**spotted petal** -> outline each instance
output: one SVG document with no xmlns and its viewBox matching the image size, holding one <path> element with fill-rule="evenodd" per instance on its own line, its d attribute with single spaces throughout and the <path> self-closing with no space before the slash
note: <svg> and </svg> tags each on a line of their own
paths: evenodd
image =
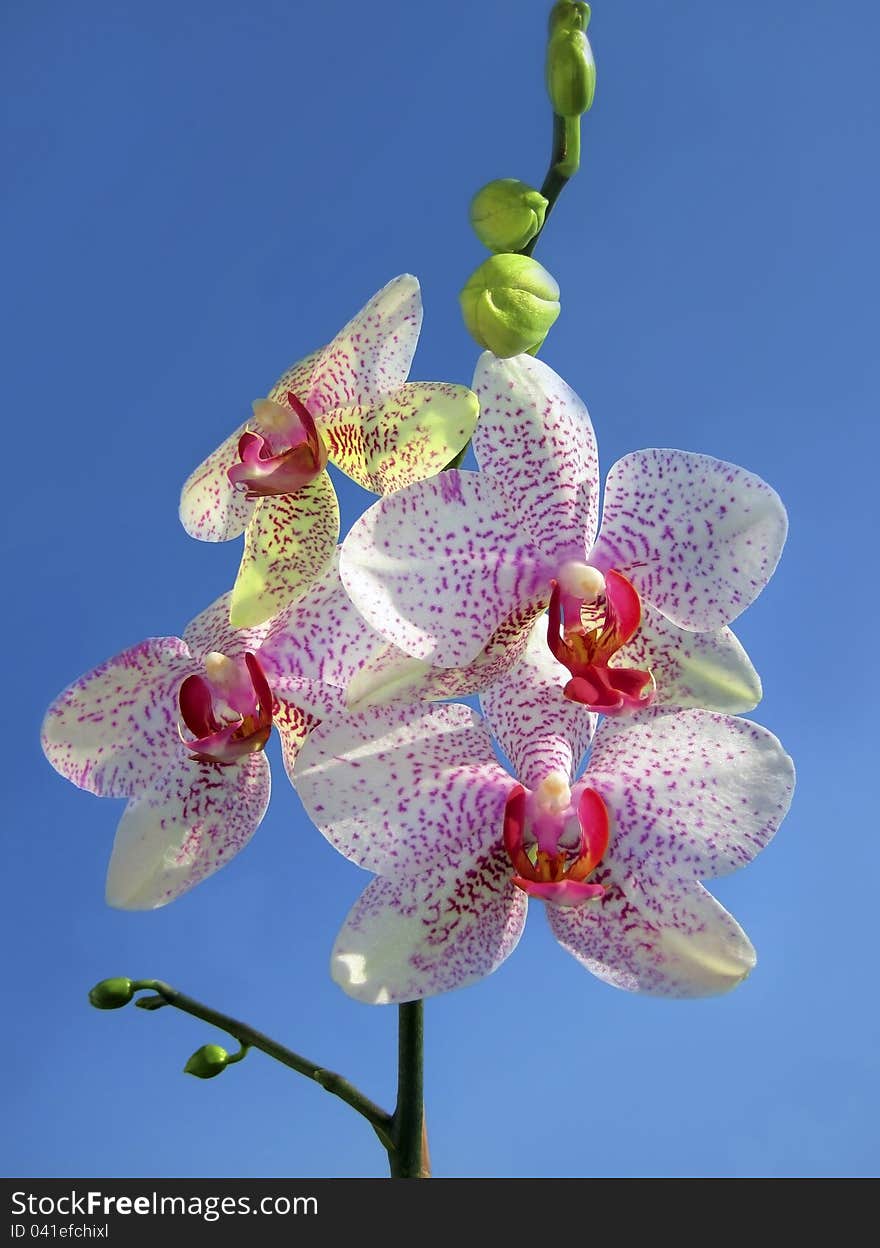
<svg viewBox="0 0 880 1248">
<path fill-rule="evenodd" d="M 474 437 L 474 449 L 481 469 L 496 478 L 511 498 L 516 513 L 527 520 L 530 533 L 550 560 L 560 564 L 570 559 L 583 560 L 596 535 L 598 519 L 599 479 L 598 454 L 594 432 L 586 407 L 570 387 L 543 362 L 526 354 L 502 360 L 487 352 L 480 357 L 472 384 L 480 399 L 480 421 Z"/>
<path fill-rule="evenodd" d="M 356 610 L 340 582 L 338 552 L 335 550 L 328 565 L 303 596 L 285 608 L 270 622 L 260 653 L 260 660 L 274 688 L 284 691 L 291 680 L 309 679 L 341 690 L 347 686 L 354 675 L 378 651 L 387 645 Z"/>
<path fill-rule="evenodd" d="M 266 497 L 259 500 L 246 533 L 245 548 L 230 602 L 230 621 L 234 628 L 251 628 L 264 622 L 306 591 L 332 559 L 339 533 L 339 509 L 332 483 L 327 473 L 322 473 L 295 494 Z"/>
<path fill-rule="evenodd" d="M 390 644 L 384 645 L 363 662 L 346 688 L 346 705 L 349 710 L 362 710 L 369 706 L 384 705 L 400 699 L 411 701 L 464 697 L 485 689 L 515 666 L 524 652 L 536 620 L 543 613 L 543 602 L 539 599 L 515 612 L 500 625 L 475 659 L 463 667 L 442 668 L 412 657 Z"/>
<path fill-rule="evenodd" d="M 175 637 L 149 639 L 115 656 L 74 682 L 49 707 L 42 726 L 42 745 L 47 758 L 55 770 L 77 786 L 101 796 L 129 796 L 154 781 L 184 752 L 178 732 L 177 692 L 183 679 L 197 669 L 184 642 Z"/>
<path fill-rule="evenodd" d="M 165 905 L 226 864 L 244 847 L 259 825 L 268 804 L 270 787 L 269 766 L 264 754 L 258 753 L 230 766 L 216 766 L 182 758 L 159 779 L 152 789 L 130 800 L 118 828 L 108 872 L 106 894 L 109 905 L 134 910 L 152 909 Z"/>
<path fill-rule="evenodd" d="M 787 516 L 778 495 L 762 479 L 736 466 L 707 456 L 672 450 L 652 449 L 627 455 L 612 467 L 607 480 L 601 530 L 589 560 L 604 571 L 612 567 L 624 574 L 643 597 L 679 626 L 698 631 L 716 630 L 729 623 L 753 601 L 772 575 L 780 556 L 787 530 Z"/>
<path fill-rule="evenodd" d="M 331 960 L 332 977 L 350 996 L 370 1004 L 403 1002 L 431 996 L 470 984 L 493 972 L 510 954 L 519 942 L 527 912 L 527 896 L 512 883 L 510 864 L 505 852 L 481 846 L 465 858 L 441 863 L 429 872 L 409 879 L 376 879 L 370 884 L 351 911 L 335 943 Z"/>
<path fill-rule="evenodd" d="M 333 409 L 370 403 L 397 389 L 406 381 L 415 351 L 422 320 L 422 310 L 419 284 L 415 277 L 405 274 L 394 279 L 375 295 L 322 352 L 314 367 L 308 395 L 301 397 L 321 429 L 321 415 Z M 279 383 L 270 396 L 275 398 Z"/>
<path fill-rule="evenodd" d="M 219 542 L 231 539 L 244 532 L 253 509 L 253 503 L 247 500 L 244 493 L 233 486 L 228 477 L 228 469 L 239 460 L 238 446 L 241 436 L 250 425 L 246 420 L 189 476 L 182 489 L 179 510 L 181 523 L 189 535 L 202 541 Z"/>
<path fill-rule="evenodd" d="M 599 871 L 591 878 L 606 885 L 606 895 L 577 908 L 546 907 L 551 928 L 558 942 L 594 975 L 613 986 L 624 990 L 675 998 L 703 997 L 725 993 L 738 985 L 756 965 L 753 946 L 734 918 L 696 881 L 663 893 L 632 878 L 617 882 L 608 871 Z"/>
<path fill-rule="evenodd" d="M 549 599 L 549 575 L 540 553 L 519 517 L 491 479 L 473 472 L 451 471 L 400 490 L 375 504 L 355 523 L 342 545 L 339 574 L 357 609 L 381 635 L 407 653 L 441 667 L 461 667 L 475 659 L 504 619 L 542 595 L 544 607 Z"/>
<path fill-rule="evenodd" d="M 308 815 L 336 849 L 365 869 L 391 876 L 415 875 L 463 857 L 490 832 L 500 841 L 505 795 L 513 783 L 497 763 L 490 738 L 473 711 L 457 703 L 437 706 L 381 708 L 322 726 L 312 733 L 300 754 L 292 779 Z"/>
<path fill-rule="evenodd" d="M 324 413 L 321 424 L 332 462 L 364 488 L 379 494 L 387 494 L 406 485 L 436 475 L 466 445 L 474 430 L 479 410 L 477 397 L 465 386 L 435 382 L 407 383 L 390 394 L 369 404 L 332 410 Z"/>
<path fill-rule="evenodd" d="M 760 679 L 741 644 L 730 629 L 724 628 L 712 632 L 696 633 L 679 628 L 649 604 L 643 602 L 641 624 L 634 637 L 611 658 L 610 666 L 652 671 L 656 686 L 656 706 L 683 708 L 699 707 L 731 714 L 749 712 L 760 702 L 762 692 Z"/>
<path fill-rule="evenodd" d="M 563 690 L 571 675 L 552 655 L 547 647 L 544 627 L 540 624 L 532 632 L 525 654 L 516 666 L 481 695 L 481 704 L 489 726 L 513 765 L 514 773 L 523 785 L 534 790 L 551 771 L 561 771 L 573 777 L 592 739 L 598 717 L 579 704 L 565 699 Z"/>
<path fill-rule="evenodd" d="M 210 652 L 218 651 L 229 657 L 237 657 L 248 651 L 254 652 L 259 649 L 268 630 L 268 623 L 248 629 L 235 629 L 229 622 L 231 591 L 227 591 L 191 621 L 184 631 L 183 638 L 194 658 L 201 659 Z"/>
<path fill-rule="evenodd" d="M 700 710 L 666 713 L 642 711 L 637 720 L 605 720 L 595 735 L 586 778 L 610 807 L 613 829 L 609 855 L 617 873 L 632 873 L 652 892 L 662 878 L 681 883 L 724 875 L 748 863 L 770 841 L 790 804 L 794 780 L 793 765 L 776 738 L 765 729 L 748 721 Z"/>
</svg>

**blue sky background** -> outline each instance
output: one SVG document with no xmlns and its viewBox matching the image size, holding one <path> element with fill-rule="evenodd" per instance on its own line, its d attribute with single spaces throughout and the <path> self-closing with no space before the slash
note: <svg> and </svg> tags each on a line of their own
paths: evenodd
<svg viewBox="0 0 880 1248">
<path fill-rule="evenodd" d="M 276 0 L 154 0 L 153 4 L 9 0 L 0 19 L 0 80 L 4 85 L 3 313 L 6 496 L 3 749 L 5 794 L 3 1173 L 77 1176 L 382 1175 L 385 1158 L 368 1128 L 335 1099 L 257 1054 L 211 1083 L 182 1077 L 188 1053 L 220 1035 L 182 1014 L 91 1011 L 85 990 L 104 975 L 160 976 L 347 1074 L 378 1100 L 393 1100 L 395 1011 L 351 1003 L 326 974 L 332 938 L 367 877 L 322 842 L 277 766 L 272 809 L 250 848 L 227 869 L 163 912 L 117 913 L 103 904 L 103 877 L 121 804 L 82 794 L 51 772 L 38 749 L 38 726 L 47 703 L 80 672 L 148 635 L 173 634 L 232 582 L 240 544 L 206 547 L 185 536 L 175 514 L 181 481 L 290 362 L 326 341 L 378 287 L 403 270 L 420 276 L 427 316 L 413 377 L 468 382 L 477 352 L 460 323 L 456 292 L 483 255 L 466 222 L 470 194 L 496 175 L 542 180 L 551 125 L 541 83 L 546 4 L 520 0 L 415 5 L 399 0 L 332 6 Z M 536 906 L 520 949 L 489 981 L 427 1004 L 427 1115 L 437 1175 L 869 1175 L 877 1172 L 877 751 L 873 633 L 877 598 L 878 195 L 876 55 L 880 10 L 867 0 L 781 0 L 744 9 L 694 0 L 596 0 L 591 34 L 599 68 L 598 100 L 584 130 L 584 170 L 562 199 L 537 254 L 563 285 L 563 313 L 541 354 L 589 403 L 605 468 L 627 450 L 656 444 L 708 452 L 754 469 L 782 493 L 792 530 L 778 575 L 736 628 L 764 678 L 766 696 L 755 717 L 780 735 L 800 768 L 795 806 L 777 839 L 753 866 L 713 887 L 755 940 L 760 965 L 731 997 L 696 1004 L 633 998 L 594 981 L 555 945 Z M 342 494 L 350 524 L 366 496 Z"/>
</svg>

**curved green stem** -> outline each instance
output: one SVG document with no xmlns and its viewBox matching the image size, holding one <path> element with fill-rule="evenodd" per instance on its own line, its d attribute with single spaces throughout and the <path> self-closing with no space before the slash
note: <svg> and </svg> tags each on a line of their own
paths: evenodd
<svg viewBox="0 0 880 1248">
<path fill-rule="evenodd" d="M 342 1076 L 313 1062 L 264 1035 L 248 1025 L 210 1008 L 159 980 L 144 980 L 133 983 L 134 990 L 149 989 L 157 996 L 137 999 L 136 1006 L 150 1010 L 170 1006 L 219 1028 L 237 1040 L 243 1049 L 250 1047 L 258 1049 L 282 1064 L 311 1080 L 346 1103 L 369 1122 L 389 1156 L 393 1168 L 393 1156 L 397 1147 L 394 1132 L 394 1117 L 373 1102 Z"/>
<path fill-rule="evenodd" d="M 578 171 L 580 160 L 580 117 L 566 118 L 554 114 L 552 149 L 549 168 L 540 189 L 542 194 L 548 201 L 542 228 L 518 254 L 532 255 L 536 245 L 541 236 L 555 204 L 569 180 Z"/>
</svg>

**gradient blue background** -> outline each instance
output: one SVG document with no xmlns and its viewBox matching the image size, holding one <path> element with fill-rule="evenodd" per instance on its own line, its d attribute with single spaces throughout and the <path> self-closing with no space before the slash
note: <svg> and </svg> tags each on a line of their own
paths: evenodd
<svg viewBox="0 0 880 1248">
<path fill-rule="evenodd" d="M 84 993 L 104 975 L 161 976 L 344 1072 L 386 1104 L 393 1098 L 394 1010 L 355 1005 L 330 982 L 326 965 L 334 934 L 367 877 L 335 854 L 308 823 L 279 766 L 271 812 L 250 847 L 231 867 L 164 911 L 130 915 L 105 907 L 102 880 L 121 804 L 83 795 L 48 769 L 36 740 L 44 707 L 74 676 L 147 635 L 173 634 L 232 581 L 240 545 L 202 546 L 184 535 L 175 515 L 181 481 L 290 362 L 327 340 L 379 286 L 403 270 L 420 276 L 427 316 L 413 376 L 468 382 L 476 353 L 459 320 L 456 292 L 482 254 L 466 223 L 470 193 L 495 175 L 542 180 L 550 123 L 542 85 L 544 2 L 303 4 L 283 0 L 8 1 L 2 15 L 3 148 L 4 540 L 4 999 L 2 1172 L 11 1175 L 382 1175 L 385 1159 L 369 1129 L 342 1104 L 258 1054 L 210 1084 L 180 1075 L 189 1052 L 220 1035 L 181 1014 L 91 1011 Z M 537 905 L 520 949 L 489 981 L 427 1004 L 427 1115 L 437 1175 L 866 1175 L 876 1172 L 877 1069 L 876 558 L 878 335 L 877 5 L 783 0 L 741 8 L 695 1 L 596 0 L 591 35 L 599 67 L 598 100 L 585 128 L 583 173 L 563 197 L 537 254 L 562 283 L 564 311 L 542 354 L 590 404 L 605 468 L 629 449 L 660 444 L 713 453 L 763 474 L 788 502 L 792 532 L 778 575 L 737 627 L 766 682 L 758 719 L 780 735 L 800 767 L 796 804 L 776 841 L 751 868 L 715 886 L 759 948 L 758 970 L 732 997 L 696 1004 L 633 998 L 594 981 L 553 943 Z M 349 524 L 367 497 L 350 487 L 342 496 Z"/>
</svg>

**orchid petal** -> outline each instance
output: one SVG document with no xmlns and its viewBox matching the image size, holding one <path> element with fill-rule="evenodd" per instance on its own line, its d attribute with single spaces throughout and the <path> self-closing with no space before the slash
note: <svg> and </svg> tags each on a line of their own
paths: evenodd
<svg viewBox="0 0 880 1248">
<path fill-rule="evenodd" d="M 514 773 L 523 785 L 534 790 L 551 771 L 562 771 L 572 779 L 592 739 L 598 717 L 583 706 L 565 699 L 563 690 L 569 679 L 569 673 L 552 655 L 547 647 L 542 628 L 538 626 L 532 633 L 522 659 L 503 679 L 496 682 L 481 695 L 481 705 L 491 730 L 513 765 Z"/>
<path fill-rule="evenodd" d="M 605 720 L 595 735 L 586 779 L 605 801 L 612 814 L 614 828 L 610 852 L 616 871 L 625 870 L 641 878 L 648 872 L 652 884 L 663 876 L 683 883 L 724 875 L 748 863 L 770 841 L 790 804 L 794 780 L 793 764 L 771 732 L 748 721 L 694 709 L 671 714 L 646 710 L 635 720 Z"/>
<path fill-rule="evenodd" d="M 238 657 L 248 651 L 254 652 L 260 648 L 268 630 L 268 623 L 245 630 L 233 628 L 229 621 L 231 591 L 227 591 L 191 621 L 184 631 L 183 638 L 194 658 L 201 659 L 210 652 L 219 652 L 231 658 Z"/>
<path fill-rule="evenodd" d="M 513 783 L 496 761 L 490 738 L 473 711 L 459 703 L 446 705 L 384 708 L 323 724 L 312 733 L 302 749 L 294 771 L 293 783 L 310 818 L 338 851 L 362 867 L 385 875 L 416 875 L 446 862 L 453 863 L 480 845 L 495 845 L 500 838 L 505 794 Z"/>
<path fill-rule="evenodd" d="M 357 521 L 342 544 L 340 578 L 358 610 L 381 635 L 407 653 L 441 667 L 465 666 L 476 657 L 505 618 L 542 595 L 546 607 L 550 575 L 520 518 L 493 481 L 482 474 L 454 470 L 402 489 L 373 505 Z"/>
<path fill-rule="evenodd" d="M 674 998 L 700 998 L 724 993 L 736 987 L 755 966 L 755 953 L 750 941 L 734 918 L 698 883 L 693 882 L 677 891 L 660 895 L 654 887 L 642 888 L 634 878 L 616 884 L 608 872 L 598 872 L 592 879 L 607 884 L 604 896 L 576 908 L 546 907 L 552 932 L 563 948 L 588 970 L 603 981 L 624 990 Z"/>
<path fill-rule="evenodd" d="M 656 686 L 656 706 L 683 708 L 698 707 L 730 714 L 744 713 L 753 709 L 762 697 L 761 681 L 741 644 L 730 629 L 724 628 L 712 632 L 696 633 L 678 628 L 656 609 L 644 603 L 640 628 L 634 637 L 611 657 L 610 666 L 652 671 Z"/>
<path fill-rule="evenodd" d="M 295 494 L 263 498 L 258 501 L 246 533 L 245 547 L 230 603 L 230 622 L 235 628 L 256 626 L 264 622 L 304 592 L 332 559 L 339 533 L 339 509 L 332 483 L 326 471 Z"/>
<path fill-rule="evenodd" d="M 300 751 L 308 736 L 321 722 L 321 717 L 308 708 L 308 694 L 301 699 L 306 706 L 290 698 L 279 698 L 274 712 L 273 723 L 278 732 L 281 743 L 283 764 L 288 777 L 292 784 L 294 767 Z"/>
<path fill-rule="evenodd" d="M 473 433 L 479 411 L 477 397 L 465 386 L 434 382 L 406 384 L 388 395 L 369 404 L 335 409 L 324 413 L 321 422 L 331 461 L 362 487 L 378 494 L 385 494 L 439 473 L 467 443 Z"/>
<path fill-rule="evenodd" d="M 515 512 L 524 518 L 538 545 L 553 562 L 560 563 L 573 559 L 582 561 L 595 538 L 598 525 L 599 471 L 596 441 L 589 415 L 582 401 L 553 370 L 539 360 L 526 354 L 503 360 L 486 351 L 479 359 L 472 386 L 479 396 L 481 413 L 473 445 L 481 470 L 497 479 L 511 499 Z"/>
<path fill-rule="evenodd" d="M 410 879 L 374 879 L 350 913 L 335 943 L 331 959 L 331 975 L 347 994 L 370 1005 L 411 1001 L 462 987 L 493 973 L 516 947 L 524 926 L 528 903 L 526 895 L 513 885 L 509 860 L 503 851 L 484 849 L 465 858 L 440 864 L 429 872 Z"/>
<path fill-rule="evenodd" d="M 267 808 L 270 789 L 269 765 L 262 751 L 228 767 L 183 760 L 155 780 L 155 787 L 131 799 L 118 826 L 107 878 L 106 895 L 109 905 L 128 910 L 154 909 L 170 902 L 230 861 L 254 834 Z"/>
<path fill-rule="evenodd" d="M 627 455 L 612 467 L 607 480 L 601 531 L 588 561 L 604 571 L 613 568 L 627 576 L 640 594 L 679 626 L 696 631 L 715 630 L 729 623 L 753 601 L 772 575 L 781 553 L 787 530 L 787 516 L 777 493 L 756 475 L 736 466 L 705 455 L 653 448 Z"/>
<path fill-rule="evenodd" d="M 181 683 L 196 667 L 183 641 L 175 637 L 149 639 L 115 656 L 71 684 L 49 707 L 42 726 L 42 746 L 47 758 L 56 771 L 81 788 L 101 796 L 129 796 L 161 775 L 174 760 L 184 754 L 178 731 L 177 691 Z"/>
<path fill-rule="evenodd" d="M 348 685 L 346 692 L 346 705 L 349 710 L 362 710 L 369 706 L 384 705 L 399 699 L 413 701 L 464 697 L 486 689 L 514 666 L 523 654 L 536 621 L 543 612 L 544 604 L 540 599 L 513 613 L 498 627 L 476 658 L 463 667 L 441 668 L 411 657 L 389 643 L 365 660 Z"/>
<path fill-rule="evenodd" d="M 314 366 L 308 395 L 299 395 L 322 428 L 321 415 L 333 409 L 374 402 L 390 391 L 396 390 L 406 381 L 415 351 L 422 320 L 422 310 L 419 284 L 415 277 L 405 274 L 392 280 L 368 302 L 321 353 Z M 281 385 L 280 381 L 269 396 L 274 398 Z"/>
<path fill-rule="evenodd" d="M 338 553 L 334 552 L 328 565 L 303 596 L 282 610 L 271 622 L 260 651 L 260 659 L 274 688 L 281 693 L 288 688 L 288 680 L 305 678 L 341 689 L 346 687 L 354 674 L 386 643 L 357 612 L 339 580 Z"/>
<path fill-rule="evenodd" d="M 253 509 L 253 503 L 247 500 L 243 491 L 238 490 L 228 479 L 228 469 L 239 461 L 239 441 L 251 422 L 244 422 L 189 476 L 182 489 L 179 510 L 180 520 L 187 533 L 198 540 L 217 542 L 229 540 L 244 532 Z"/>
<path fill-rule="evenodd" d="M 305 403 L 311 390 L 316 367 L 320 362 L 326 347 L 309 355 L 288 368 L 270 390 L 267 397 L 270 401 L 278 404 L 285 408 L 289 407 L 288 395 L 293 393 L 300 402 Z M 315 413 L 310 413 L 313 419 Z"/>
</svg>

